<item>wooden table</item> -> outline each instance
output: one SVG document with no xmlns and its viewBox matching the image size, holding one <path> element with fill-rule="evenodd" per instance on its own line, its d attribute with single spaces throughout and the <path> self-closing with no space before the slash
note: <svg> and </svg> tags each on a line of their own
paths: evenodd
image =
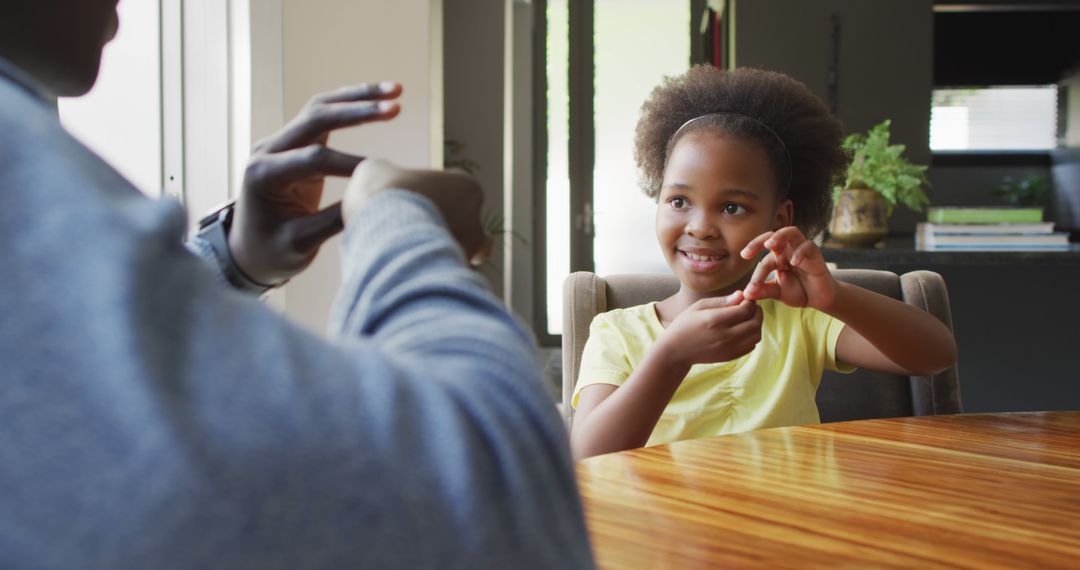
<svg viewBox="0 0 1080 570">
<path fill-rule="evenodd" d="M 728 567 L 796 568 L 838 567 L 1080 568 L 1080 411 L 946 416 L 863 421 L 777 429 L 685 442 L 607 455 L 580 461 L 577 471 L 594 549 L 600 569 L 631 568 L 686 569 Z"/>
</svg>

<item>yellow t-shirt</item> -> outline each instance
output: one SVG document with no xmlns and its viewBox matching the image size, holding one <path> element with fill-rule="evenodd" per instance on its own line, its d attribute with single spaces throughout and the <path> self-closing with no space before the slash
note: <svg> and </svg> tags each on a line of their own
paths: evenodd
<svg viewBox="0 0 1080 570">
<path fill-rule="evenodd" d="M 836 362 L 836 341 L 845 324 L 815 309 L 793 308 L 774 300 L 759 301 L 763 313 L 762 340 L 751 352 L 732 361 L 694 365 L 672 397 L 646 445 L 656 445 L 680 440 L 743 432 L 766 428 L 820 423 L 815 394 L 824 369 L 849 372 L 854 368 Z M 582 388 L 594 384 L 622 385 L 664 331 L 655 309 L 656 302 L 597 315 L 591 324 L 572 401 L 575 408 Z"/>
</svg>

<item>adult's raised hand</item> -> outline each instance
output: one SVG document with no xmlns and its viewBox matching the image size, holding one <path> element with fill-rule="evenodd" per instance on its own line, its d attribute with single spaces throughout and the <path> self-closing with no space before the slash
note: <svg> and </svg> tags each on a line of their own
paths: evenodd
<svg viewBox="0 0 1080 570">
<path fill-rule="evenodd" d="M 327 141 L 333 131 L 366 123 L 393 119 L 401 109 L 395 100 L 401 94 L 402 86 L 395 82 L 358 84 L 315 95 L 294 119 L 277 133 L 256 145 L 245 172 L 243 187 L 237 202 L 228 239 L 229 249 L 238 268 L 252 280 L 269 286 L 284 282 L 310 265 L 322 244 L 343 229 L 340 202 L 320 209 L 325 176 L 350 176 L 364 158 L 327 148 Z"/>
</svg>

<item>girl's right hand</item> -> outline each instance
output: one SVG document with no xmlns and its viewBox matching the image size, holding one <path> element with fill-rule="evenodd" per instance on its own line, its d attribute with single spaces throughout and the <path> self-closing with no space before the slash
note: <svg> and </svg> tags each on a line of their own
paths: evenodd
<svg viewBox="0 0 1080 570">
<path fill-rule="evenodd" d="M 742 291 L 737 291 L 729 296 L 708 298 L 697 301 L 676 317 L 663 335 L 658 339 L 656 347 L 667 362 L 675 366 L 688 368 L 694 364 L 723 362 L 732 360 L 751 352 L 760 340 L 763 317 L 761 309 L 757 304 L 744 298 Z"/>
</svg>

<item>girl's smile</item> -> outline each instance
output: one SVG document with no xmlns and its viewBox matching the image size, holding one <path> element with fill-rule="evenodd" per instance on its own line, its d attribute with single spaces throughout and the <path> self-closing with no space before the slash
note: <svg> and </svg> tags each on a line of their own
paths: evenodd
<svg viewBox="0 0 1080 570">
<path fill-rule="evenodd" d="M 688 247 L 678 249 L 681 261 L 690 269 L 697 272 L 710 272 L 720 268 L 723 260 L 729 256 L 726 252 L 717 252 L 716 250 L 703 248 Z"/>
</svg>

